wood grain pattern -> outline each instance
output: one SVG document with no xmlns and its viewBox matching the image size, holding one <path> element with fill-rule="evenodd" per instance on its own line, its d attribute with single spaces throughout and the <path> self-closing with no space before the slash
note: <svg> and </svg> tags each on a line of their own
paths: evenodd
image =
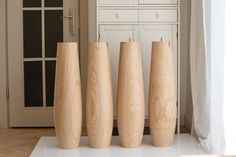
<svg viewBox="0 0 236 157">
<path fill-rule="evenodd" d="M 73 149 L 78 147 L 79 145 L 80 138 L 82 126 L 82 106 L 81 91 L 80 74 L 79 63 L 78 52 L 78 48 L 77 43 L 71 43 L 58 43 L 57 52 L 56 74 L 55 83 L 55 91 L 54 102 L 55 110 L 54 114 L 55 126 L 56 134 L 59 141 L 59 147 L 63 149 Z"/>
<path fill-rule="evenodd" d="M 141 52 L 140 47 L 138 42 L 122 42 L 120 48 L 119 76 L 118 81 L 117 103 L 118 119 L 118 127 L 120 138 L 120 142 L 121 146 L 131 148 L 136 147 L 140 145 L 142 141 L 144 125 L 144 91 L 142 67 L 141 58 Z"/>
<path fill-rule="evenodd" d="M 174 76 L 173 57 L 172 51 L 169 46 L 169 42 L 153 42 L 152 47 L 152 51 L 151 66 L 150 75 L 149 98 L 149 116 L 150 130 L 152 138 L 153 145 L 160 147 L 166 147 L 172 144 L 175 131 L 176 123 L 176 97 L 175 80 Z"/>
<path fill-rule="evenodd" d="M 112 85 L 110 61 L 108 48 L 108 44 L 105 42 L 101 42 L 97 43 L 89 43 L 88 60 L 87 90 L 86 113 L 86 120 L 87 130 L 90 146 L 94 148 L 103 148 L 109 146 L 111 141 L 113 125 L 113 106 L 112 89 Z"/>
</svg>

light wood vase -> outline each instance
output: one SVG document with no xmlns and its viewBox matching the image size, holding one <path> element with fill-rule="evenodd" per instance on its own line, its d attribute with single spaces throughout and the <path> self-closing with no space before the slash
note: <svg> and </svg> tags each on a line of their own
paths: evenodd
<svg viewBox="0 0 236 157">
<path fill-rule="evenodd" d="M 149 100 L 149 121 L 150 129 L 152 140 L 153 146 L 163 147 L 167 147 L 172 144 L 175 131 L 176 123 L 176 96 L 175 79 L 174 75 L 173 56 L 172 51 L 170 47 L 168 42 L 153 42 L 152 45 L 151 70 L 150 73 Z"/>
<path fill-rule="evenodd" d="M 117 100 L 117 106 L 118 118 L 117 116 L 118 124 L 118 129 L 120 138 L 120 142 L 121 146 L 128 148 L 132 148 L 136 147 L 140 145 L 142 141 L 144 125 L 144 115 L 145 111 L 144 92 L 143 76 L 142 69 L 141 56 L 141 52 L 140 47 L 138 42 L 122 42 L 120 46 L 120 50 L 119 73 L 118 83 Z"/>
<path fill-rule="evenodd" d="M 59 147 L 63 149 L 76 149 L 79 145 L 81 133 L 82 123 L 82 104 L 81 93 L 80 70 L 79 65 L 78 48 L 77 43 L 73 43 L 67 42 L 69 43 L 58 43 L 57 50 L 56 74 L 55 83 L 55 89 L 54 104 L 55 108 L 54 112 L 54 116 L 56 135 L 58 139 L 59 143 Z"/>
<path fill-rule="evenodd" d="M 87 130 L 90 146 L 94 148 L 104 148 L 110 145 L 112 135 L 113 123 L 113 107 L 112 90 L 112 86 L 111 71 L 109 53 L 108 48 L 108 44 L 105 42 L 100 42 L 96 43 L 89 43 L 88 60 L 88 68 L 87 81 L 86 116 L 86 120 Z"/>
</svg>

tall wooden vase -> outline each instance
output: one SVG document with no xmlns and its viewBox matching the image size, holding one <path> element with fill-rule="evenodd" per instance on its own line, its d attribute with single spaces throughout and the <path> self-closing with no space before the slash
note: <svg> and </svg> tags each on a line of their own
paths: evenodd
<svg viewBox="0 0 236 157">
<path fill-rule="evenodd" d="M 118 88 L 117 97 L 118 125 L 118 129 L 120 138 L 120 142 L 121 146 L 129 148 L 133 148 L 139 146 L 142 141 L 144 125 L 144 105 L 144 89 L 143 78 L 141 58 L 141 53 L 140 46 L 138 42 L 122 42 L 120 46 L 120 56 L 119 69 Z"/>
<path fill-rule="evenodd" d="M 72 43 L 68 42 L 66 43 L 58 43 L 57 50 L 56 76 L 55 81 L 55 89 L 54 104 L 55 108 L 54 112 L 54 116 L 56 135 L 58 139 L 59 143 L 59 147 L 63 149 L 76 149 L 79 145 L 81 133 L 82 123 L 82 106 L 81 91 L 80 72 L 79 63 L 78 50 L 77 43 Z"/>
<path fill-rule="evenodd" d="M 94 148 L 103 148 L 109 146 L 111 141 L 113 125 L 113 108 L 112 89 L 111 68 L 108 48 L 108 44 L 105 42 L 100 42 L 96 43 L 89 43 L 88 60 L 87 91 L 86 118 L 87 130 L 90 146 Z"/>
<path fill-rule="evenodd" d="M 149 120 L 152 142 L 154 146 L 163 147 L 167 147 L 172 144 L 175 131 L 176 123 L 176 93 L 174 72 L 173 59 L 173 54 L 168 42 L 152 42 L 152 49 L 151 68 L 150 75 L 149 98 Z"/>
</svg>

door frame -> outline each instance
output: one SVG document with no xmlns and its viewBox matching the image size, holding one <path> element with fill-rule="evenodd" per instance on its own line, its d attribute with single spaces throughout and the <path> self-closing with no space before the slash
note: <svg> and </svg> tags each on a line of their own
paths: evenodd
<svg viewBox="0 0 236 157">
<path fill-rule="evenodd" d="M 1 75 L 0 80 L 0 128 L 8 128 L 8 102 L 6 93 L 7 91 L 8 86 L 7 63 L 7 46 L 6 48 L 7 40 L 7 34 L 6 32 L 7 28 L 6 21 L 7 23 L 6 16 L 6 0 L 2 0 L 1 2 L 0 0 L 0 21 L 2 21 L 0 24 L 0 35 L 1 33 L 0 40 L 0 47 L 2 51 L 0 54 L 0 71 Z"/>
<path fill-rule="evenodd" d="M 8 9 L 8 4 L 7 0 L 3 0 L 1 1 L 0 2 L 0 14 L 0 20 L 6 22 L 1 22 L 0 25 L 0 30 L 1 34 L 3 34 L 0 38 L 0 46 L 3 50 L 1 54 L 0 55 L 0 71 L 2 76 L 0 78 L 0 102 L 1 100 L 0 107 L 0 128 L 9 128 L 10 126 L 10 106 L 9 99 L 7 99 L 7 95 L 6 92 L 10 85 L 9 84 L 9 69 L 10 67 L 8 59 L 8 52 L 9 54 L 8 48 L 11 46 L 9 42 L 9 37 L 11 33 L 11 32 L 8 31 L 9 23 L 8 17 L 10 12 Z M 81 44 L 87 43 L 87 41 L 80 42 L 80 41 L 85 40 L 80 36 L 81 29 L 85 29 L 85 26 L 83 27 L 80 26 L 80 22 L 82 25 L 85 20 L 80 18 L 81 12 L 81 7 L 82 9 L 86 4 L 87 3 L 80 0 L 78 2 L 78 6 L 79 12 L 78 14 L 79 24 L 77 29 L 80 31 L 76 31 L 78 36 L 78 42 Z M 85 46 L 79 48 L 82 53 L 81 49 L 86 49 Z M 82 2 L 84 4 L 79 4 Z M 84 9 L 83 9 L 83 13 L 84 13 Z M 81 53 L 80 56 L 81 58 Z"/>
</svg>

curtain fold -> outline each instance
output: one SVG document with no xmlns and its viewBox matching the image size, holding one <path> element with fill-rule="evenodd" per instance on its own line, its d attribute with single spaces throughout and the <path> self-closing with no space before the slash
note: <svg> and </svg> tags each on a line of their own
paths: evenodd
<svg viewBox="0 0 236 157">
<path fill-rule="evenodd" d="M 236 11 L 235 7 L 236 5 L 236 1 L 234 0 L 228 0 L 226 1 L 225 2 L 225 54 L 224 58 L 225 62 L 224 73 L 224 118 L 225 140 L 225 154 L 230 155 L 234 154 L 235 156 L 236 154 L 236 125 L 234 124 L 236 120 L 236 102 L 235 95 L 236 84 L 235 79 L 236 81 L 236 75 L 235 71 L 236 63 L 235 43 L 236 27 L 236 21 L 231 19 L 235 19 L 236 15 Z"/>
<path fill-rule="evenodd" d="M 221 10 L 219 10 L 222 4 L 218 2 L 225 0 L 192 0 L 191 11 L 191 21 L 190 44 L 190 58 L 191 80 L 192 95 L 193 105 L 193 125 L 196 132 L 201 145 L 204 148 L 210 153 L 222 154 L 224 147 L 223 115 L 223 69 L 224 65 L 223 60 L 224 56 L 222 43 L 219 42 L 219 39 L 223 41 L 223 37 L 221 37 L 223 30 L 219 29 L 222 25 L 221 16 L 217 16 Z"/>
<path fill-rule="evenodd" d="M 193 107 L 193 121 L 195 130 L 201 141 L 207 139 L 208 137 L 210 122 L 209 97 L 209 63 L 207 59 L 207 55 L 205 37 L 204 19 L 203 0 L 192 0 L 191 15 L 191 25 L 190 48 L 190 58 L 191 80 L 192 95 Z"/>
</svg>

